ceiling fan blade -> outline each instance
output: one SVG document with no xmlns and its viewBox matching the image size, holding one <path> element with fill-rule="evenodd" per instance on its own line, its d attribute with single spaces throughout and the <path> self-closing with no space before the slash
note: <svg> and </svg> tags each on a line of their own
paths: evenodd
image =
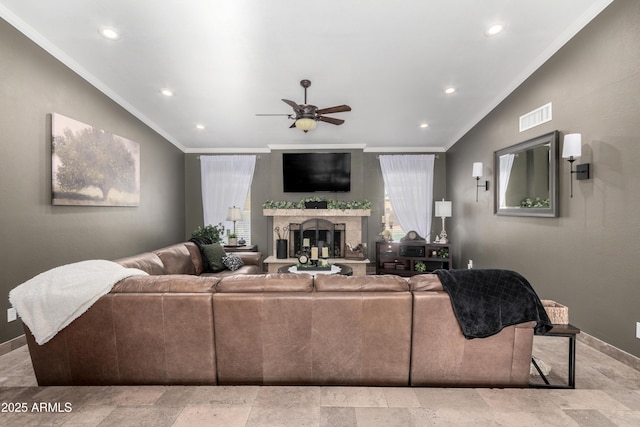
<svg viewBox="0 0 640 427">
<path fill-rule="evenodd" d="M 329 117 L 320 116 L 319 115 L 318 120 L 332 124 L 336 125 L 340 125 L 344 123 L 346 121 L 345 120 Z"/>
<path fill-rule="evenodd" d="M 296 103 L 293 101 L 285 99 L 282 99 L 282 101 L 291 106 L 296 113 L 300 113 L 302 112 L 302 108 Z"/>
<path fill-rule="evenodd" d="M 317 110 L 318 115 L 319 114 L 329 114 L 334 113 L 351 111 L 351 107 L 347 105 L 339 105 L 341 106 L 336 106 Z"/>
</svg>

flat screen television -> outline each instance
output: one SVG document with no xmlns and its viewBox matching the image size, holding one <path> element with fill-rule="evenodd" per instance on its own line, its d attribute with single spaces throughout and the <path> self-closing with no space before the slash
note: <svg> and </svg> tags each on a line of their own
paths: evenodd
<svg viewBox="0 0 640 427">
<path fill-rule="evenodd" d="M 349 192 L 351 179 L 351 153 L 283 153 L 283 192 Z"/>
</svg>

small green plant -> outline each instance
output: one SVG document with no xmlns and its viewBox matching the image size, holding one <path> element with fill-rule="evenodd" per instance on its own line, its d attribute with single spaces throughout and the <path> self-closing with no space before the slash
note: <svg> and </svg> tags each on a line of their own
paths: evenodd
<svg viewBox="0 0 640 427">
<path fill-rule="evenodd" d="M 420 272 L 426 272 L 426 264 L 423 262 L 417 262 L 414 266 L 415 271 Z"/>
<path fill-rule="evenodd" d="M 237 234 L 235 233 L 230 233 L 229 235 L 228 233 L 228 238 L 237 238 Z"/>
<path fill-rule="evenodd" d="M 361 201 L 340 201 L 331 199 L 327 199 L 324 197 L 314 196 L 302 199 L 298 202 L 286 201 L 278 201 L 268 200 L 261 206 L 266 209 L 305 209 L 305 202 L 314 202 L 327 201 L 327 209 L 337 209 L 341 210 L 356 209 L 371 209 L 371 202 L 365 199 Z"/>
<path fill-rule="evenodd" d="M 192 237 L 207 237 L 211 239 L 215 243 L 219 243 L 222 241 L 222 237 L 224 233 L 225 228 L 223 224 L 219 223 L 218 225 L 208 225 L 204 227 L 200 226 L 192 232 Z"/>
<path fill-rule="evenodd" d="M 449 258 L 449 252 L 447 248 L 442 248 L 437 251 L 437 256 L 440 258 Z"/>
</svg>

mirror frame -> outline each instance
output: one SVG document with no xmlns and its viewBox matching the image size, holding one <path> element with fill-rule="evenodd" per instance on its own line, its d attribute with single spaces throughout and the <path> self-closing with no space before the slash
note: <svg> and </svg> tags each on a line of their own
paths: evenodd
<svg viewBox="0 0 640 427">
<path fill-rule="evenodd" d="M 496 215 L 507 216 L 553 217 L 558 217 L 558 175 L 559 153 L 559 131 L 554 131 L 494 152 L 494 211 Z M 521 152 L 524 150 L 532 149 L 549 143 L 550 147 L 549 178 L 548 176 L 550 207 L 541 208 L 499 207 L 500 182 L 499 178 L 500 174 L 499 166 L 500 164 L 500 156 L 513 153 Z"/>
</svg>

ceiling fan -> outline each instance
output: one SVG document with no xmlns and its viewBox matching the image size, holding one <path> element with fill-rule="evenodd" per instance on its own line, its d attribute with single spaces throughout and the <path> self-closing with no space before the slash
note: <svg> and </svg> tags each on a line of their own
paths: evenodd
<svg viewBox="0 0 640 427">
<path fill-rule="evenodd" d="M 324 116 L 324 114 L 328 114 L 351 111 L 351 107 L 347 105 L 342 105 L 320 109 L 316 105 L 307 104 L 307 88 L 311 86 L 311 80 L 304 79 L 300 81 L 300 85 L 304 88 L 304 104 L 297 104 L 296 102 L 286 99 L 281 100 L 292 107 L 295 114 L 255 114 L 261 116 L 285 115 L 296 121 L 289 128 L 297 128 L 306 132 L 315 128 L 318 120 L 331 124 L 338 125 L 344 124 L 344 120 L 331 117 Z"/>
</svg>

